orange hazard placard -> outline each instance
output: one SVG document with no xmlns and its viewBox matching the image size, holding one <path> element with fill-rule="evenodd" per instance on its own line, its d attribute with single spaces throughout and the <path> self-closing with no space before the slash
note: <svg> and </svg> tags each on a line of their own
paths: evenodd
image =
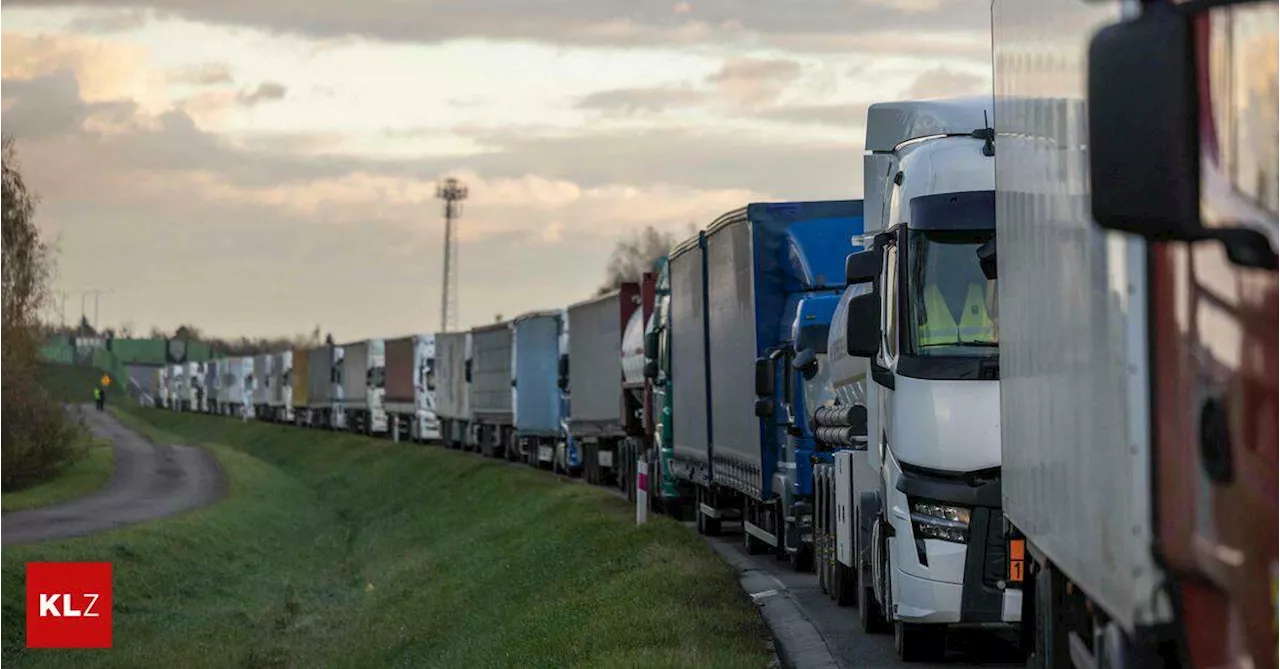
<svg viewBox="0 0 1280 669">
<path fill-rule="evenodd" d="M 105 386 L 109 386 L 111 382 L 109 375 L 105 374 L 100 379 L 101 385 Z"/>
<path fill-rule="evenodd" d="M 1025 540 L 1020 539 L 1010 540 L 1009 549 L 1009 582 L 1019 583 L 1024 580 L 1025 552 Z"/>
</svg>

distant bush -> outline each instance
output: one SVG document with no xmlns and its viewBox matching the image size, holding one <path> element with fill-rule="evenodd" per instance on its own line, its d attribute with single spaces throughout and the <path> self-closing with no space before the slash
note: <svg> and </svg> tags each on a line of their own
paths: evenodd
<svg viewBox="0 0 1280 669">
<path fill-rule="evenodd" d="M 38 380 L 37 345 L 41 330 L 39 314 L 47 299 L 52 269 L 52 251 L 33 222 L 36 199 L 28 190 L 18 169 L 12 136 L 3 136 L 3 188 L 2 237 L 0 241 L 3 313 L 0 354 L 0 403 L 4 418 L 0 423 L 0 487 L 7 491 L 31 485 L 55 475 L 81 455 L 78 427 L 41 386 Z"/>
</svg>

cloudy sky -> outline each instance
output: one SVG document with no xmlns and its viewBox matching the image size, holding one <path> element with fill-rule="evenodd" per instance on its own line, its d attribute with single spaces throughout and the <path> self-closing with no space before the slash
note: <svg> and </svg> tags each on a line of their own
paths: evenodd
<svg viewBox="0 0 1280 669">
<path fill-rule="evenodd" d="M 41 198 L 38 223 L 59 241 L 59 289 L 112 289 L 101 301 L 102 324 L 170 327 L 189 322 L 220 335 L 288 335 L 320 326 L 341 339 L 436 330 L 439 316 L 443 223 L 434 183 L 444 175 L 459 176 L 470 188 L 460 232 L 461 326 L 580 300 L 601 283 L 609 253 L 620 236 L 648 225 L 683 232 L 747 201 L 860 198 L 863 116 L 870 101 L 983 93 L 990 85 L 988 0 L 361 0 L 80 0 L 8 0 L 2 10 L 3 130 L 16 136 L 24 173 Z M 67 300 L 67 320 L 79 318 L 80 299 Z"/>
</svg>

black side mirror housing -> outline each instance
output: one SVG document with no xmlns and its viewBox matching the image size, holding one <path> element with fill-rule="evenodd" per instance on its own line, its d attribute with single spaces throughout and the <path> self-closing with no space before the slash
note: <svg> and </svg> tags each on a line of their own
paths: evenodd
<svg viewBox="0 0 1280 669">
<path fill-rule="evenodd" d="M 644 340 L 644 357 L 651 360 L 658 358 L 658 332 L 654 330 L 646 333 Z"/>
<path fill-rule="evenodd" d="M 1214 239 L 1222 243 L 1228 259 L 1238 266 L 1275 270 L 1280 261 L 1267 236 L 1256 228 L 1225 221 L 1206 228 L 1201 218 L 1201 130 L 1199 78 L 1196 73 L 1194 15 L 1210 10 L 1212 3 L 1191 4 L 1145 3 L 1140 17 L 1101 29 L 1090 42 L 1087 83 L 1091 204 L 1093 217 L 1100 227 L 1134 234 L 1151 241 L 1195 241 Z"/>
<path fill-rule="evenodd" d="M 773 399 L 769 397 L 760 397 L 755 400 L 754 409 L 755 416 L 765 418 L 772 416 L 775 410 L 775 404 Z"/>
<path fill-rule="evenodd" d="M 1200 161 L 1198 100 L 1191 19 L 1185 12 L 1163 3 L 1146 5 L 1140 17 L 1106 27 L 1096 34 L 1089 45 L 1087 87 L 1092 215 L 1100 227 L 1137 234 L 1148 239 L 1192 241 L 1205 237 L 1200 220 Z"/>
<path fill-rule="evenodd" d="M 569 382 L 569 358 L 567 354 L 562 354 L 559 358 L 557 367 L 558 375 L 557 384 L 560 390 L 564 390 L 568 388 Z"/>
<path fill-rule="evenodd" d="M 472 382 L 472 360 L 469 359 L 465 361 L 464 368 L 464 372 L 465 380 L 468 384 Z"/>
<path fill-rule="evenodd" d="M 644 377 L 651 380 L 656 379 L 658 375 L 658 366 L 656 360 L 650 359 L 646 361 L 644 368 Z"/>
<path fill-rule="evenodd" d="M 852 297 L 848 306 L 846 343 L 848 355 L 856 357 L 873 358 L 878 354 L 880 339 L 880 301 L 878 295 L 875 291 Z"/>
<path fill-rule="evenodd" d="M 979 262 L 980 267 L 986 279 L 991 280 L 997 280 L 998 270 L 997 259 L 998 255 L 997 240 L 993 238 L 978 248 L 976 252 Z"/>
<path fill-rule="evenodd" d="M 816 354 L 814 350 L 810 348 L 805 348 L 797 353 L 791 364 L 794 369 L 800 372 L 806 380 L 812 379 L 818 370 L 818 364 Z"/>
<path fill-rule="evenodd" d="M 880 275 L 882 261 L 881 254 L 874 249 L 849 254 L 846 259 L 846 283 L 851 284 L 870 282 Z"/>
<path fill-rule="evenodd" d="M 754 372 L 754 386 L 755 394 L 760 397 L 772 396 L 774 389 L 774 372 L 772 363 L 770 359 L 766 357 L 756 358 Z"/>
</svg>

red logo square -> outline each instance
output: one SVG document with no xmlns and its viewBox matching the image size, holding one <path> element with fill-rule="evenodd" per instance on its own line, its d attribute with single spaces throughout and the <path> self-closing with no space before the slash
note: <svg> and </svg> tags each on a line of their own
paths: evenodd
<svg viewBox="0 0 1280 669">
<path fill-rule="evenodd" d="M 31 648 L 112 648 L 112 564 L 108 562 L 82 563 L 26 563 L 26 647 Z"/>
</svg>

